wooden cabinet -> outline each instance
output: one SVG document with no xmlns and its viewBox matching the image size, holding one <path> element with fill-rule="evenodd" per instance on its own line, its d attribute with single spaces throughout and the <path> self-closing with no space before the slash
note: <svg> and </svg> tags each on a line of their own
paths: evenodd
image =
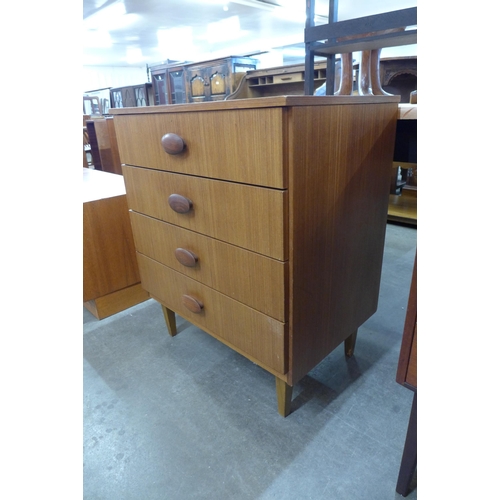
<svg viewBox="0 0 500 500">
<path fill-rule="evenodd" d="M 279 413 L 285 416 L 290 412 L 293 386 L 343 341 L 348 355 L 352 355 L 358 327 L 377 310 L 388 202 L 387 193 L 390 179 L 399 97 L 341 97 L 283 96 L 278 97 L 113 111 L 142 284 L 163 307 L 171 335 L 175 335 L 175 312 L 275 375 Z"/>
<path fill-rule="evenodd" d="M 146 84 L 136 85 L 110 89 L 111 105 L 112 108 L 137 107 L 150 106 L 150 95 L 152 88 L 152 83 L 144 83 Z"/>
<path fill-rule="evenodd" d="M 230 57 L 208 61 L 178 65 L 162 65 L 150 67 L 153 88 L 155 105 L 174 104 L 189 102 L 198 102 L 218 100 L 223 100 L 234 91 L 247 71 L 256 68 L 257 60 L 246 57 L 236 57 Z"/>
<path fill-rule="evenodd" d="M 305 75 L 305 68 L 304 64 L 297 64 L 250 71 L 242 78 L 236 90 L 229 97 L 229 99 L 235 99 L 265 97 L 285 95 L 304 95 Z M 319 62 L 314 64 L 314 90 L 316 90 L 326 81 L 326 62 Z"/>
<path fill-rule="evenodd" d="M 183 66 L 175 66 L 161 65 L 161 66 L 150 67 L 154 98 L 154 105 L 159 105 L 185 103 L 186 101 L 186 87 Z"/>
<path fill-rule="evenodd" d="M 121 175 L 84 168 L 83 173 L 83 304 L 97 319 L 102 319 L 150 298 L 149 294 L 141 287 L 139 272 L 126 199 L 124 181 Z"/>
<path fill-rule="evenodd" d="M 256 69 L 256 60 L 247 58 L 232 57 L 217 61 L 211 61 L 201 64 L 191 65 L 186 67 L 187 101 L 192 102 L 223 100 L 236 89 L 240 81 L 245 75 L 246 71 Z"/>
</svg>

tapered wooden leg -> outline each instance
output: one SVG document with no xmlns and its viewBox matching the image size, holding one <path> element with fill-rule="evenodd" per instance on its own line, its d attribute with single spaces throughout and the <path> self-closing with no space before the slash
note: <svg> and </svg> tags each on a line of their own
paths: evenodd
<svg viewBox="0 0 500 500">
<path fill-rule="evenodd" d="M 278 411 L 280 415 L 284 417 L 288 416 L 290 412 L 291 406 L 293 387 L 288 385 L 286 382 L 277 377 L 276 378 L 276 390 L 278 407 Z"/>
<path fill-rule="evenodd" d="M 352 53 L 342 53 L 341 56 L 341 74 L 340 85 L 339 90 L 334 95 L 351 95 L 353 90 L 353 57 Z"/>
<path fill-rule="evenodd" d="M 345 356 L 349 358 L 354 354 L 354 352 L 357 336 L 357 330 L 349 336 L 344 342 Z"/>
<path fill-rule="evenodd" d="M 359 96 L 373 95 L 370 78 L 370 71 L 371 67 L 370 63 L 371 59 L 371 50 L 364 50 L 361 54 L 361 61 L 359 66 L 358 91 Z"/>
<path fill-rule="evenodd" d="M 380 78 L 380 57 L 381 49 L 374 49 L 371 51 L 370 66 L 370 75 L 371 85 L 372 91 L 374 95 L 388 95 L 386 96 L 393 95 L 384 91 L 381 85 Z"/>
<path fill-rule="evenodd" d="M 166 323 L 169 335 L 172 337 L 176 335 L 177 334 L 176 323 L 175 315 L 174 311 L 171 310 L 162 305 L 162 308 Z"/>
</svg>

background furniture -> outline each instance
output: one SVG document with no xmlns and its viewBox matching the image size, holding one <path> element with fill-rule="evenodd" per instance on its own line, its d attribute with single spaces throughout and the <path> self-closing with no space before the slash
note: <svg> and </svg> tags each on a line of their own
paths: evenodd
<svg viewBox="0 0 500 500">
<path fill-rule="evenodd" d="M 86 121 L 86 127 L 94 169 L 122 175 L 121 164 L 113 121 L 113 117 L 104 117 Z"/>
<path fill-rule="evenodd" d="M 417 465 L 417 258 L 415 255 L 415 261 L 409 296 L 407 312 L 404 328 L 402 343 L 396 377 L 396 381 L 414 392 L 414 396 L 408 428 L 397 484 L 396 491 L 404 496 L 408 494 L 411 481 Z"/>
<path fill-rule="evenodd" d="M 83 305 L 98 319 L 102 319 L 141 302 L 149 298 L 149 294 L 141 287 L 139 273 L 128 212 L 123 176 L 84 168 L 83 174 Z"/>
<path fill-rule="evenodd" d="M 340 94 L 345 95 L 352 93 L 352 53 L 358 51 L 362 52 L 358 82 L 358 93 L 365 95 L 372 94 L 385 95 L 380 83 L 380 48 L 413 44 L 417 42 L 417 11 L 416 7 L 343 21 L 338 21 L 338 0 L 330 0 L 329 5 L 328 24 L 314 26 L 315 10 L 315 0 L 306 0 L 306 26 L 304 37 L 306 53 L 305 66 L 305 94 L 311 96 L 314 92 L 313 77 L 314 59 L 317 55 L 327 57 L 326 95 L 332 95 L 334 90 L 335 70 L 335 54 L 342 54 L 342 72 Z"/>
<path fill-rule="evenodd" d="M 95 96 L 83 96 L 83 115 L 89 115 L 98 116 L 102 115 L 100 101 L 99 97 Z"/>
<path fill-rule="evenodd" d="M 91 165 L 93 165 L 92 160 L 91 151 L 91 147 L 87 127 L 87 122 L 90 118 L 90 115 L 83 115 L 83 167 L 87 168 Z"/>
<path fill-rule="evenodd" d="M 389 197 L 388 219 L 391 220 L 416 225 L 417 223 L 417 104 L 399 104 L 399 111 L 393 162 L 393 171 L 391 183 L 391 193 Z M 398 168 L 402 175 L 400 181 L 398 181 Z"/>
<path fill-rule="evenodd" d="M 357 330 L 377 309 L 388 200 L 387 193 L 390 180 L 399 97 L 354 97 L 284 96 L 280 97 L 120 110 L 112 110 L 124 174 L 142 284 L 163 306 L 170 334 L 176 335 L 174 311 L 275 375 L 279 413 L 285 416 L 290 412 L 293 386 L 343 341 L 347 357 L 353 353 Z"/>
<path fill-rule="evenodd" d="M 230 57 L 195 63 L 156 65 L 150 67 L 154 95 L 155 105 L 220 100 L 224 99 L 235 90 L 246 71 L 256 69 L 257 60 L 246 57 L 229 56 Z"/>
<path fill-rule="evenodd" d="M 112 88 L 110 89 L 111 105 L 112 108 L 137 107 L 149 106 L 153 99 L 149 99 L 152 94 L 152 83 L 146 83 L 144 84 Z"/>
<path fill-rule="evenodd" d="M 227 97 L 227 99 L 236 99 L 285 95 L 304 95 L 305 67 L 303 64 L 299 64 L 256 70 L 251 70 L 247 71 L 234 92 Z M 326 78 L 326 62 L 317 62 L 314 67 L 314 88 L 316 89 L 323 84 Z"/>
<path fill-rule="evenodd" d="M 280 95 L 304 95 L 305 78 L 305 64 L 297 64 L 264 69 L 247 71 L 237 88 L 227 99 L 232 99 L 275 96 Z M 401 96 L 401 103 L 410 103 L 410 92 L 417 88 L 417 61 L 416 57 L 394 57 L 380 59 L 380 83 L 383 90 L 391 94 Z M 327 68 L 327 61 L 315 61 L 313 71 L 313 87 L 315 91 L 326 82 Z M 353 65 L 353 86 L 352 95 L 358 95 L 358 89 L 359 63 Z M 335 83 L 334 91 L 337 91 L 340 86 L 341 70 L 340 60 L 336 60 Z"/>
</svg>

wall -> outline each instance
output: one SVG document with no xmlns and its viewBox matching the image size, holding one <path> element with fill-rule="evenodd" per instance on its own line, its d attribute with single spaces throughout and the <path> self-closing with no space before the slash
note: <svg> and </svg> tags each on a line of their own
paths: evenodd
<svg viewBox="0 0 500 500">
<path fill-rule="evenodd" d="M 110 87 L 117 87 L 141 84 L 148 82 L 147 70 L 146 66 L 142 67 L 125 66 L 121 67 L 91 66 L 83 66 L 82 77 L 83 89 L 83 93 L 94 90 Z"/>
</svg>

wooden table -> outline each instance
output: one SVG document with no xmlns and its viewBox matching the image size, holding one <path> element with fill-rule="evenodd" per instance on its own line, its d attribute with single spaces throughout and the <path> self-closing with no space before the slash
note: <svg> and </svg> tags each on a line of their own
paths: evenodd
<svg viewBox="0 0 500 500">
<path fill-rule="evenodd" d="M 102 319 L 148 299 L 149 295 L 141 286 L 140 279 L 125 193 L 123 176 L 83 167 L 83 301 L 86 308 L 99 319 Z"/>
</svg>

